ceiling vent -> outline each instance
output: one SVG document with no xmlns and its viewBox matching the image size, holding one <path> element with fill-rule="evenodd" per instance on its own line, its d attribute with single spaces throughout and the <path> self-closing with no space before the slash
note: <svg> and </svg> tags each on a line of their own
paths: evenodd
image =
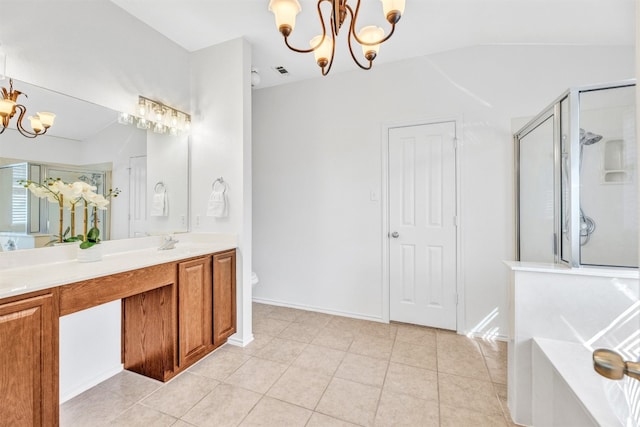
<svg viewBox="0 0 640 427">
<path fill-rule="evenodd" d="M 289 73 L 287 69 L 282 66 L 276 66 L 272 69 L 282 76 L 289 76 Z"/>
</svg>

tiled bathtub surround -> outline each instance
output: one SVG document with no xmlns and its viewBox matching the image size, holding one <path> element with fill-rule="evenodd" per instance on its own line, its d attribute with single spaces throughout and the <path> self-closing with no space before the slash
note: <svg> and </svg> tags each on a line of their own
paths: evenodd
<svg viewBox="0 0 640 427">
<path fill-rule="evenodd" d="M 125 371 L 60 406 L 62 426 L 112 425 L 129 426 L 310 426 L 385 426 L 390 425 L 423 426 L 512 426 L 506 403 L 506 347 L 504 343 L 471 339 L 451 332 L 401 324 L 384 324 L 255 303 L 253 309 L 255 340 L 245 348 L 226 345 L 173 380 L 165 384 Z"/>
</svg>

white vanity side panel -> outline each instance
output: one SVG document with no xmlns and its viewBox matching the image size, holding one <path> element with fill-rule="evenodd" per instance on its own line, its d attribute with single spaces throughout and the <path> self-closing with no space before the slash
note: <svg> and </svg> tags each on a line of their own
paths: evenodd
<svg viewBox="0 0 640 427">
<path fill-rule="evenodd" d="M 60 403 L 63 403 L 123 370 L 121 360 L 121 300 L 117 300 L 96 307 L 60 317 Z"/>
</svg>

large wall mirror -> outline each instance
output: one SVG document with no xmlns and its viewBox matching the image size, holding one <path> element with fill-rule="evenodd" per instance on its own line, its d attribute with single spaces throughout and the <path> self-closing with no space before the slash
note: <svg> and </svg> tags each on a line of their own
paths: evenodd
<svg viewBox="0 0 640 427">
<path fill-rule="evenodd" d="M 84 181 L 96 186 L 99 193 L 107 193 L 109 189 L 117 188 L 121 191 L 117 198 L 112 199 L 108 209 L 99 213 L 100 232 L 106 240 L 188 231 L 189 205 L 188 194 L 189 142 L 187 134 L 174 135 L 158 134 L 129 125 L 119 124 L 117 111 L 14 79 L 13 88 L 28 95 L 17 100 L 28 108 L 26 116 L 42 111 L 49 111 L 57 114 L 54 124 L 46 134 L 32 139 L 23 136 L 15 130 L 16 114 L 9 127 L 0 137 L 0 250 L 7 250 L 40 247 L 51 241 L 58 233 L 59 211 L 54 204 L 31 195 L 16 182 L 21 178 L 41 182 L 47 178 L 60 178 L 66 182 Z M 0 80 L 0 85 L 8 88 L 9 79 Z M 31 129 L 25 116 L 24 127 Z M 65 216 L 64 223 L 70 224 Z M 65 210 L 63 215 L 71 215 Z"/>
</svg>

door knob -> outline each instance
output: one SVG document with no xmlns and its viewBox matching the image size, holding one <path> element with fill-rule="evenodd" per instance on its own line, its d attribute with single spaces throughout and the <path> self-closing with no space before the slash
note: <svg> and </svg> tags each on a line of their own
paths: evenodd
<svg viewBox="0 0 640 427">
<path fill-rule="evenodd" d="M 396 231 L 395 231 L 391 233 L 391 237 L 396 238 L 397 238 L 399 237 L 399 233 Z"/>
</svg>

